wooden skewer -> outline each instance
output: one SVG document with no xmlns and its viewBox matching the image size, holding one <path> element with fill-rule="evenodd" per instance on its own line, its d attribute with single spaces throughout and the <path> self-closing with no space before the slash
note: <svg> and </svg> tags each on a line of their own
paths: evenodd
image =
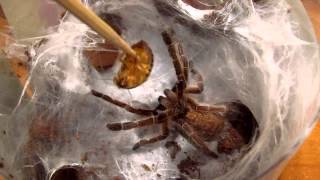
<svg viewBox="0 0 320 180">
<path fill-rule="evenodd" d="M 60 4 L 81 20 L 98 33 L 103 37 L 108 40 L 115 45 L 122 49 L 123 51 L 132 56 L 138 58 L 135 52 L 128 43 L 119 36 L 110 26 L 99 17 L 91 10 L 84 5 L 82 4 L 80 0 L 54 0 Z"/>
</svg>

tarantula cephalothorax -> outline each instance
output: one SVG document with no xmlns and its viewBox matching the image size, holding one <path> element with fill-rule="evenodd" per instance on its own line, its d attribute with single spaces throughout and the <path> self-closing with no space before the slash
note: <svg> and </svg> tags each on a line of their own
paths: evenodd
<svg viewBox="0 0 320 180">
<path fill-rule="evenodd" d="M 130 122 L 112 123 L 107 124 L 107 128 L 113 131 L 127 130 L 137 128 L 158 124 L 162 124 L 162 131 L 160 135 L 149 139 L 143 139 L 136 143 L 133 148 L 135 150 L 141 146 L 163 140 L 169 135 L 169 126 L 172 126 L 192 144 L 204 153 L 213 157 L 217 157 L 216 153 L 210 150 L 205 141 L 212 140 L 214 137 L 223 141 L 220 141 L 218 149 L 236 149 L 241 147 L 244 143 L 243 137 L 235 130 L 231 130 L 231 132 L 227 138 L 218 138 L 218 136 L 224 128 L 225 123 L 225 119 L 222 114 L 226 111 L 226 106 L 206 106 L 198 104 L 189 94 L 200 94 L 203 90 L 203 78 L 189 63 L 184 55 L 181 44 L 175 39 L 173 30 L 167 30 L 162 33 L 163 39 L 168 48 L 169 53 L 172 59 L 177 78 L 177 82 L 172 90 L 166 89 L 164 92 L 165 96 L 160 96 L 158 100 L 160 105 L 154 110 L 148 110 L 135 108 L 127 104 L 96 91 L 92 89 L 92 94 L 126 110 L 135 114 L 147 116 L 147 117 L 140 120 Z M 192 86 L 188 86 L 188 79 L 189 69 L 197 83 Z"/>
</svg>

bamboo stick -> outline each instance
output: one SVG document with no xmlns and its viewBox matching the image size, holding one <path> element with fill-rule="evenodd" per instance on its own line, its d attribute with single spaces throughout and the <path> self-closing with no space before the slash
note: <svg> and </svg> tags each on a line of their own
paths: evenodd
<svg viewBox="0 0 320 180">
<path fill-rule="evenodd" d="M 76 16 L 103 37 L 108 40 L 112 43 L 120 48 L 125 52 L 130 55 L 137 58 L 137 56 L 135 52 L 126 41 L 121 38 L 110 26 L 99 17 L 91 10 L 84 5 L 82 4 L 80 0 L 54 0 L 60 4 Z"/>
</svg>

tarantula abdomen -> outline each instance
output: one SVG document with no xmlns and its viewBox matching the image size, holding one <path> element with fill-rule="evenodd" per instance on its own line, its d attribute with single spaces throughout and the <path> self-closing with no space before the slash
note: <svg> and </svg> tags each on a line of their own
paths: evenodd
<svg viewBox="0 0 320 180">
<path fill-rule="evenodd" d="M 209 112 L 210 114 L 207 112 L 191 111 L 193 112 L 188 112 L 186 116 L 186 121 L 196 130 L 198 134 L 203 140 L 208 141 L 214 140 L 215 137 L 223 130 L 224 126 L 224 122 L 223 118 L 219 117 L 219 115 L 211 112 Z"/>
<path fill-rule="evenodd" d="M 233 152 L 234 150 L 239 149 L 245 145 L 245 142 L 243 137 L 238 133 L 236 129 L 233 128 L 229 128 L 226 133 L 224 137 L 223 137 L 218 141 L 218 145 L 217 149 L 219 153 L 224 153 L 229 154 Z"/>
<path fill-rule="evenodd" d="M 221 136 L 218 144 L 218 153 L 224 153 L 228 154 L 233 152 L 233 150 L 239 149 L 246 145 L 247 145 L 255 141 L 259 134 L 258 124 L 252 113 L 249 108 L 240 102 L 232 102 L 226 104 L 227 110 L 224 116 L 226 120 L 230 123 L 231 127 L 227 129 L 225 133 Z"/>
<path fill-rule="evenodd" d="M 240 102 L 232 102 L 227 104 L 227 109 L 228 109 L 225 115 L 225 117 L 230 123 L 234 129 L 236 129 L 239 134 L 243 137 L 245 144 L 251 143 L 249 142 L 253 140 L 253 138 L 258 136 L 259 134 L 259 129 L 258 124 L 254 116 L 250 110 L 247 106 Z"/>
</svg>

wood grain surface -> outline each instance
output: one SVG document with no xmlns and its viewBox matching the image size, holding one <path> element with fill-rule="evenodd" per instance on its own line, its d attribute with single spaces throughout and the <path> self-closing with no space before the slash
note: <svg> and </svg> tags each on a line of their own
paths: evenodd
<svg viewBox="0 0 320 180">
<path fill-rule="evenodd" d="M 294 157 L 290 160 L 279 179 L 280 180 L 320 180 L 320 123 L 318 123 L 315 128 Z M 307 10 L 316 32 L 316 34 L 320 42 L 320 3 L 316 0 L 302 0 L 304 5 Z M 2 12 L 0 7 L 0 30 L 5 31 L 7 30 L 7 25 L 3 18 L 1 18 Z M 3 38 L 0 41 L 0 47 L 4 45 Z M 1 177 L 0 175 L 0 180 L 5 180 Z"/>
</svg>

